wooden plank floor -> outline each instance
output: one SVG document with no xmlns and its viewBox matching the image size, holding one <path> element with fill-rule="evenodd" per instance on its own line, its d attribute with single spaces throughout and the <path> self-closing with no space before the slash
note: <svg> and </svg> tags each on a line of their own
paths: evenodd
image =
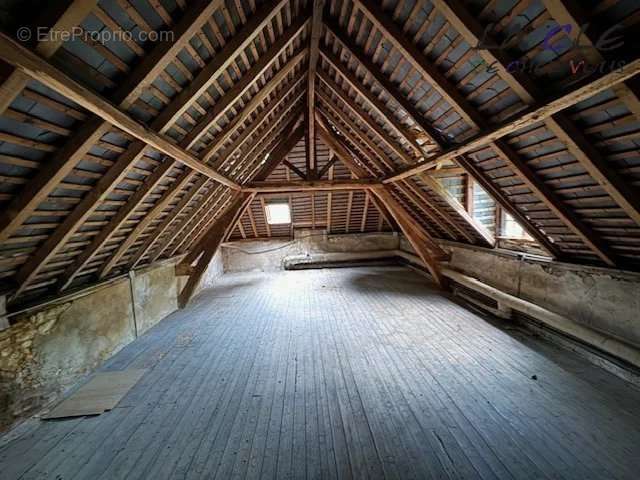
<svg viewBox="0 0 640 480">
<path fill-rule="evenodd" d="M 226 276 L 217 288 L 203 292 L 189 309 L 178 311 L 111 359 L 103 369 L 148 368 L 148 372 L 114 410 L 97 417 L 36 423 L 34 427 L 0 447 L 0 478 L 82 479 L 283 478 L 536 478 L 638 478 L 640 467 L 640 391 L 569 352 L 525 334 L 485 320 L 430 289 L 425 279 L 404 268 L 363 268 Z"/>
</svg>

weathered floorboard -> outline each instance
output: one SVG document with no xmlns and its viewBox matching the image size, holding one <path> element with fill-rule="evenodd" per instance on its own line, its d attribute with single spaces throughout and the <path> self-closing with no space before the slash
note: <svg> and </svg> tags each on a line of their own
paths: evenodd
<svg viewBox="0 0 640 480">
<path fill-rule="evenodd" d="M 361 268 L 224 276 L 217 287 L 200 293 L 189 307 L 170 316 L 109 360 L 102 369 L 145 368 L 149 370 L 114 410 L 96 417 L 41 423 L 14 439 L 0 444 L 0 469 L 3 478 L 127 479 L 224 478 L 635 478 L 640 464 L 640 391 L 568 351 L 501 323 L 494 324 L 444 297 L 423 278 L 405 268 Z"/>
</svg>

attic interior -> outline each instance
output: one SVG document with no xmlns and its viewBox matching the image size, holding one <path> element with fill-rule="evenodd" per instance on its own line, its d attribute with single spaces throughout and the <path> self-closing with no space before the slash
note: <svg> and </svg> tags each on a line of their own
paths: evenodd
<svg viewBox="0 0 640 480">
<path fill-rule="evenodd" d="M 0 5 L 0 467 L 2 479 L 25 478 L 637 478 L 640 456 L 640 47 L 635 30 L 640 22 L 640 3 L 626 0 L 92 0 L 6 1 Z"/>
</svg>

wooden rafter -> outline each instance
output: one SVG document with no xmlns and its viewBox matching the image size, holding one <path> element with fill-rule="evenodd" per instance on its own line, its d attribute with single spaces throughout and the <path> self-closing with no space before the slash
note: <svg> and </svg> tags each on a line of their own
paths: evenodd
<svg viewBox="0 0 640 480">
<path fill-rule="evenodd" d="M 429 271 L 436 284 L 440 286 L 444 286 L 444 280 L 441 274 L 439 262 L 447 258 L 447 255 L 425 230 L 418 226 L 413 219 L 393 196 L 390 192 L 388 186 L 384 186 L 370 189 L 372 192 L 389 211 L 407 239 L 410 243 Z"/>
<path fill-rule="evenodd" d="M 623 67 L 600 77 L 567 93 L 561 94 L 543 103 L 533 105 L 514 117 L 480 132 L 458 145 L 448 148 L 441 153 L 425 162 L 421 162 L 415 166 L 390 176 L 383 181 L 386 183 L 392 183 L 415 175 L 433 168 L 434 163 L 449 161 L 454 161 L 459 157 L 468 153 L 486 146 L 514 132 L 531 126 L 555 114 L 608 89 L 640 73 L 640 60 L 634 60 Z"/>
<path fill-rule="evenodd" d="M 300 132 L 299 127 L 299 123 L 303 117 L 304 105 L 299 105 L 291 111 L 289 116 L 285 115 L 283 119 L 265 132 L 265 136 L 269 136 L 271 139 L 264 139 L 256 144 L 247 154 L 251 159 L 243 169 L 244 183 L 248 182 L 277 167 L 278 162 L 276 163 L 278 158 L 282 159 L 291 150 L 279 150 L 287 138 L 291 141 L 290 134 L 291 132 L 296 135 Z"/>
<path fill-rule="evenodd" d="M 92 241 L 89 247 L 83 250 L 81 254 L 66 270 L 61 279 L 63 287 L 69 284 L 77 274 L 94 256 L 156 187 L 170 169 L 176 165 L 171 162 L 164 162 L 128 200 L 126 205 Z M 209 66 L 213 65 L 217 68 L 208 68 L 200 73 L 193 82 L 207 85 L 211 77 L 217 77 L 245 44 L 245 42 L 229 43 Z M 111 168 L 110 172 L 118 173 L 108 182 L 101 181 L 106 186 L 97 185 L 93 192 L 104 195 L 116 185 L 126 173 L 128 166 L 138 159 L 143 152 L 142 146 L 132 146 L 119 160 L 120 168 Z M 20 288 L 24 288 L 28 282 L 38 272 L 38 267 L 46 263 L 46 259 L 55 253 L 55 249 L 47 246 L 41 250 L 47 254 L 39 264 L 29 262 L 19 274 Z M 273 47 L 269 53 L 278 54 L 288 45 L 294 35 L 298 34 L 305 22 L 300 22 L 295 24 Z M 176 183 L 163 195 L 162 205 L 170 201 L 180 190 L 181 183 L 188 184 L 198 172 L 192 170 L 186 172 L 182 182 Z M 97 202 L 90 197 L 83 201 L 86 207 L 77 207 L 78 219 L 84 220 L 93 210 Z M 193 98 L 185 98 L 184 89 L 180 96 L 173 101 L 164 111 L 175 112 L 181 109 L 184 102 L 192 102 Z M 70 235 L 81 222 L 71 217 L 58 229 L 66 236 Z M 239 83 L 245 87 L 231 93 L 240 97 L 246 90 L 246 86 L 255 81 L 254 72 L 249 72 Z M 171 121 L 172 115 L 162 115 L 151 125 L 163 132 L 169 125 L 160 122 Z M 184 148 L 191 148 L 199 136 L 187 136 L 178 144 Z M 134 242 L 139 231 L 135 228 L 122 245 L 129 245 Z M 230 95 L 221 104 L 228 106 L 237 98 Z M 242 34 L 242 38 L 249 39 L 255 37 L 255 32 L 249 31 Z M 155 217 L 162 209 L 153 209 L 147 216 Z M 272 13 L 265 11 L 260 19 L 270 18 Z M 108 263 L 106 270 L 102 270 L 103 274 L 108 273 L 114 263 Z M 191 89 L 192 94 L 197 95 L 200 89 Z M 264 63 L 259 63 L 259 68 L 265 69 Z M 118 258 L 124 253 L 118 250 Z M 270 92 L 277 84 L 267 90 Z M 219 108 L 223 112 L 227 109 Z M 70 228 L 63 228 L 68 224 Z M 59 241 L 54 245 L 60 245 Z M 205 119 L 201 123 L 209 120 Z"/>
<path fill-rule="evenodd" d="M 236 102 L 240 98 L 255 85 L 257 80 L 268 70 L 273 66 L 274 62 L 283 52 L 289 48 L 292 42 L 305 28 L 308 19 L 298 18 L 254 64 L 242 76 L 225 94 L 198 122 L 196 126 L 184 137 L 191 143 L 202 137 L 211 127 L 215 125 Z M 251 111 L 252 107 L 266 98 L 273 89 L 297 64 L 305 56 L 305 52 L 299 52 L 282 68 L 278 72 L 273 79 L 269 81 L 270 88 L 262 87 L 258 95 L 252 96 L 252 104 L 245 106 L 244 111 Z M 207 147 L 202 157 L 203 161 L 207 162 L 212 155 L 216 153 L 219 146 L 230 135 L 226 135 Z M 233 50 L 232 59 L 237 56 L 242 50 Z M 233 122 L 234 127 L 243 121 L 239 119 Z M 249 31 L 245 36 L 252 38 Z M 217 70 L 212 75 L 216 75 L 221 72 Z M 206 71 L 205 75 L 211 73 Z"/>
<path fill-rule="evenodd" d="M 606 263 L 612 266 L 615 265 L 614 257 L 601 240 L 598 235 L 570 210 L 555 193 L 538 178 L 535 173 L 511 148 L 507 143 L 501 140 L 496 140 L 491 145 L 501 158 L 514 169 L 529 188 L 568 226 Z M 590 166 L 587 170 L 598 174 L 597 180 L 614 173 L 605 166 L 601 158 L 599 163 L 604 170 L 596 169 L 592 160 L 586 152 L 587 147 L 594 157 L 600 157 L 572 123 L 561 111 L 546 119 L 546 124 L 562 141 L 570 143 L 570 151 L 576 154 L 579 161 Z M 509 69 L 510 59 L 506 58 L 502 50 L 480 49 L 480 54 L 488 64 L 496 66 L 500 77 L 528 104 L 542 101 L 542 93 L 533 81 L 519 72 L 511 73 Z M 435 0 L 434 4 L 472 46 L 477 46 L 481 40 L 492 41 L 472 15 L 456 0 L 451 1 Z M 578 137 L 578 141 L 582 142 L 584 148 L 579 148 L 571 138 L 569 132 Z M 619 190 L 608 181 L 603 183 L 619 194 Z M 484 130 L 489 126 L 485 123 L 480 125 Z M 617 185 L 624 186 L 620 181 Z M 548 2 L 556 4 L 560 2 Z"/>
<path fill-rule="evenodd" d="M 318 131 L 320 136 L 330 147 L 335 154 L 348 168 L 355 179 L 362 179 L 370 177 L 367 171 L 353 160 L 353 156 L 349 150 L 340 140 L 330 133 L 324 120 L 317 113 Z M 386 209 L 375 196 L 371 195 L 369 197 L 371 202 L 389 226 L 393 227 L 393 223 Z M 330 191 L 328 194 L 327 219 L 327 227 L 331 229 L 331 209 L 332 195 Z M 330 170 L 329 180 L 333 180 L 333 167 Z"/>
<path fill-rule="evenodd" d="M 378 172 L 375 176 L 383 175 L 393 169 L 393 164 L 384 153 L 378 145 L 374 142 L 361 130 L 361 126 L 353 120 L 334 103 L 328 96 L 321 92 L 318 92 L 318 97 L 321 101 L 317 107 L 318 111 L 331 120 L 334 125 L 343 123 L 348 127 L 342 129 L 343 135 L 348 138 L 354 145 L 358 145 L 366 154 L 364 157 L 368 163 L 372 164 Z M 370 155 L 369 151 L 374 153 Z"/>
<path fill-rule="evenodd" d="M 282 161 L 286 156 L 304 135 L 304 126 L 301 126 L 294 130 L 277 145 L 270 153 L 267 161 L 259 172 L 255 176 L 256 181 L 264 181 L 269 175 Z"/>
<path fill-rule="evenodd" d="M 640 195 L 628 182 L 609 165 L 604 157 L 588 140 L 566 115 L 558 113 L 546 119 L 546 125 L 567 147 L 572 154 L 585 169 L 635 222 L 640 226 Z M 587 47 L 586 52 L 596 64 L 606 60 L 595 45 L 599 39 L 591 37 L 597 30 L 589 27 L 583 35 L 583 25 L 587 24 L 585 14 L 579 4 L 572 0 L 542 0 L 545 7 L 557 22 L 566 25 L 572 25 L 568 34 L 573 41 L 579 41 L 581 45 Z M 616 94 L 625 101 L 627 106 L 636 118 L 640 120 L 640 99 L 634 87 L 624 82 L 620 82 L 613 88 Z"/>
<path fill-rule="evenodd" d="M 355 2 L 375 25 L 414 68 L 419 72 L 448 103 L 454 107 L 471 128 L 483 131 L 489 128 L 488 122 L 480 114 L 445 76 L 440 73 L 436 67 L 428 62 L 426 58 L 381 9 L 373 4 L 365 6 L 362 2 Z M 531 169 L 523 169 L 527 166 L 509 147 L 506 143 L 499 139 L 495 139 L 488 145 L 510 164 L 522 180 L 526 182 L 534 192 L 565 224 L 571 228 L 592 251 L 606 263 L 610 265 L 616 265 L 613 257 L 592 229 L 585 224 L 565 206 L 557 196 L 537 178 Z M 518 84 L 520 92 L 526 89 L 512 75 L 508 74 L 510 82 Z M 506 69 L 506 64 L 502 67 Z"/>
<path fill-rule="evenodd" d="M 245 106 L 240 114 L 235 117 L 225 128 L 221 134 L 210 144 L 207 147 L 203 154 L 203 159 L 209 160 L 217 151 L 231 136 L 237 127 L 247 120 L 253 112 L 255 108 L 263 102 L 299 65 L 306 55 L 306 51 L 300 51 L 285 64 L 269 81 Z"/>
<path fill-rule="evenodd" d="M 133 257 L 128 266 L 130 268 L 135 267 L 146 254 L 153 248 L 155 244 L 165 233 L 172 223 L 184 210 L 197 195 L 201 193 L 202 189 L 207 185 L 208 180 L 204 177 L 200 177 L 188 191 L 182 196 L 180 200 L 171 211 L 162 221 L 148 237 L 140 247 Z"/>
<path fill-rule="evenodd" d="M 214 190 L 208 198 L 201 203 L 190 216 L 185 218 L 181 225 L 176 228 L 164 246 L 159 247 L 156 252 L 152 253 L 152 262 L 162 257 L 171 258 L 189 238 L 193 238 L 196 231 L 210 219 L 215 219 L 219 211 L 227 205 L 231 199 L 228 189 L 221 193 Z"/>
<path fill-rule="evenodd" d="M 280 94 L 261 111 L 253 120 L 249 127 L 243 130 L 236 140 L 219 153 L 217 158 L 213 164 L 214 168 L 218 168 L 240 151 L 241 147 L 247 140 L 252 138 L 253 134 L 263 125 L 266 120 L 277 112 L 279 107 L 284 100 L 288 100 L 289 95 L 292 94 L 301 83 L 304 77 L 299 77 L 287 85 L 282 93 Z M 303 94 L 302 92 L 296 95 L 291 100 L 291 104 L 295 104 Z"/>
<path fill-rule="evenodd" d="M 41 25 L 38 31 L 42 31 L 42 27 L 46 28 L 51 32 L 55 32 L 55 35 L 48 35 L 36 44 L 34 49 L 41 56 L 47 59 L 52 57 L 62 45 L 65 34 L 70 34 L 73 28 L 81 23 L 98 4 L 98 0 L 66 0 L 62 2 L 56 2 L 57 12 L 47 11 L 47 20 L 51 25 Z M 0 86 L 0 114 L 4 113 L 10 105 L 28 85 L 31 78 L 19 70 L 13 70 Z M 48 5 L 49 11 L 53 5 Z"/>
<path fill-rule="evenodd" d="M 345 34 L 336 22 L 326 19 L 325 24 L 332 35 L 349 55 L 357 60 L 359 64 L 372 76 L 409 116 L 413 122 L 421 128 L 429 138 L 432 145 L 438 145 L 440 141 L 441 133 L 430 124 L 408 99 L 398 91 L 396 86 L 392 83 L 366 55 L 359 46 Z M 322 53 L 325 58 L 332 58 L 329 51 L 322 49 Z M 334 58 L 337 65 L 343 63 Z M 427 151 L 424 156 L 428 156 Z"/>
<path fill-rule="evenodd" d="M 412 164 L 413 160 L 396 141 L 391 138 L 375 121 L 361 109 L 355 107 L 354 103 L 335 82 L 324 73 L 320 72 L 320 79 L 341 99 L 344 104 L 348 106 L 361 123 L 367 126 L 406 164 Z M 461 216 L 464 221 L 476 231 L 478 235 L 490 245 L 493 245 L 494 241 L 493 236 L 477 222 L 467 214 L 457 200 L 450 195 L 444 188 L 431 188 L 437 195 L 443 199 L 445 203 Z M 474 241 L 465 230 L 460 228 L 447 212 L 439 210 L 440 215 L 444 216 L 446 221 L 452 225 L 466 238 L 474 244 Z M 390 116 L 385 107 L 379 106 L 378 111 L 384 119 L 388 120 Z M 429 179 L 424 179 L 425 175 L 421 174 L 417 176 L 425 181 L 429 183 Z M 360 87 L 349 83 L 360 91 Z M 410 141 L 407 137 L 405 140 Z"/>
<path fill-rule="evenodd" d="M 321 54 L 340 75 L 361 97 L 365 99 L 372 109 L 385 119 L 388 123 L 397 133 L 401 137 L 405 139 L 414 151 L 414 153 L 418 158 L 424 155 L 423 148 L 417 141 L 415 134 L 411 133 L 407 127 L 401 123 L 382 101 L 380 101 L 379 97 L 372 93 L 370 89 L 363 87 L 361 83 L 353 72 L 352 72 L 332 53 L 322 49 Z"/>
<path fill-rule="evenodd" d="M 32 78 L 85 108 L 95 113 L 106 121 L 151 147 L 224 185 L 239 191 L 239 185 L 210 168 L 191 153 L 177 146 L 166 137 L 151 130 L 138 122 L 122 110 L 113 106 L 110 102 L 73 80 L 49 63 L 4 34 L 0 34 L 0 57 Z"/>
<path fill-rule="evenodd" d="M 330 147 L 347 167 L 356 175 L 356 178 L 365 178 L 370 177 L 369 173 L 360 164 L 355 162 L 352 158 L 352 155 L 349 149 L 340 141 L 331 133 L 320 117 L 318 120 L 319 126 L 318 130 L 321 137 Z"/>
<path fill-rule="evenodd" d="M 0 242 L 8 238 L 33 212 L 51 192 L 71 171 L 110 128 L 110 124 L 99 117 L 92 117 L 89 121 L 84 123 L 79 130 L 55 155 L 26 187 L 22 194 L 15 199 L 0 218 Z M 222 2 L 218 1 L 207 2 L 199 1 L 185 13 L 184 17 L 175 25 L 171 35 L 172 41 L 163 41 L 156 45 L 148 55 L 151 60 L 143 62 L 133 70 L 127 80 L 120 85 L 113 96 L 113 102 L 123 108 L 137 99 L 142 90 L 138 88 L 138 84 L 149 84 L 175 57 L 205 21 L 209 18 Z M 133 163 L 143 151 L 143 144 L 138 144 L 138 152 L 128 157 Z M 166 125 L 155 121 L 154 125 L 161 131 Z M 166 110 L 177 110 L 179 101 L 173 101 L 174 107 Z M 227 52 L 223 51 L 221 57 Z"/>
<path fill-rule="evenodd" d="M 206 179 L 201 178 L 192 189 L 187 192 L 180 201 L 156 229 L 154 233 L 149 236 L 134 255 L 130 263 L 131 267 L 135 266 L 153 246 L 156 241 L 161 237 L 172 221 L 176 217 L 186 208 L 190 201 L 204 185 Z M 276 112 L 276 107 L 280 106 L 281 99 L 280 99 L 265 109 L 265 112 L 272 113 Z M 260 115 L 252 126 L 249 131 L 252 132 L 268 115 Z M 223 154 L 223 160 L 229 157 L 239 145 L 238 145 L 230 152 Z M 296 103 L 300 97 L 297 97 L 292 100 L 292 104 Z M 243 131 L 242 139 L 246 140 L 248 138 Z M 290 109 L 284 106 L 283 110 L 285 113 Z M 260 137 L 257 142 L 254 139 L 254 143 L 258 143 L 261 139 Z M 291 90 L 284 95 L 286 96 Z M 293 89 L 295 85 L 290 88 Z"/>
<path fill-rule="evenodd" d="M 484 28 L 495 2 L 489 2 L 478 16 L 461 0 L 422 2 L 345 2 L 270 0 L 229 5 L 221 0 L 196 0 L 171 11 L 157 2 L 150 4 L 162 21 L 159 26 L 125 0 L 106 11 L 95 2 L 57 1 L 51 22 L 65 31 L 92 13 L 108 30 L 124 32 L 131 26 L 119 25 L 114 13 L 122 9 L 142 31 L 171 30 L 172 35 L 143 45 L 124 39 L 132 58 L 95 41 L 78 42 L 79 50 L 60 48 L 62 41 L 39 45 L 0 37 L 0 57 L 8 61 L 9 81 L 0 87 L 0 108 L 22 94 L 5 113 L 8 131 L 0 132 L 2 163 L 10 168 L 2 175 L 0 239 L 5 254 L 0 275 L 9 280 L 13 303 L 44 291 L 64 290 L 177 255 L 201 255 L 210 230 L 240 194 L 261 195 L 233 232 L 234 237 L 251 238 L 286 233 L 264 225 L 264 199 L 286 197 L 304 218 L 288 229 L 326 226 L 359 233 L 375 228 L 370 212 L 379 209 L 378 229 L 399 227 L 436 267 L 444 253 L 433 254 L 436 238 L 493 246 L 493 236 L 471 217 L 472 201 L 458 202 L 459 176 L 471 177 L 496 200 L 496 228 L 508 212 L 548 251 L 563 261 L 593 262 L 596 256 L 609 266 L 637 268 L 638 242 L 632 231 L 640 224 L 640 196 L 634 187 L 637 131 L 629 129 L 640 116 L 639 84 L 640 60 L 627 48 L 624 67 L 574 82 L 556 81 L 554 94 L 529 72 L 511 69 L 510 52 L 528 49 L 521 58 L 532 59 L 545 45 L 481 50 L 480 38 L 492 44 L 492 34 L 504 36 L 527 2 L 520 2 L 489 31 Z M 553 38 L 575 39 L 586 17 L 596 23 L 579 41 L 594 47 L 597 33 L 607 28 L 605 17 L 590 19 L 579 2 L 542 0 L 547 9 L 527 24 L 526 31 L 541 33 L 549 17 L 574 28 Z M 305 138 L 307 169 L 287 154 L 301 138 Z M 479 57 L 497 71 L 486 77 L 466 68 Z M 579 55 L 593 63 L 612 58 L 593 47 Z M 84 50 L 105 62 L 88 62 Z M 390 207 L 374 191 L 389 195 Z M 25 79 L 37 79 L 25 88 Z"/>
</svg>

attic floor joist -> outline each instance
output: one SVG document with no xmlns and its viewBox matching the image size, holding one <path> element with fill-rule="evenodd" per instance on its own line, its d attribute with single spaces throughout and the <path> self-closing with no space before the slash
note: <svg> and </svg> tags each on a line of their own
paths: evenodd
<svg viewBox="0 0 640 480">
<path fill-rule="evenodd" d="M 440 239 L 493 247 L 497 239 L 471 210 L 472 199 L 455 193 L 444 179 L 475 180 L 496 203 L 496 226 L 503 211 L 511 215 L 540 245 L 559 260 L 640 269 L 640 111 L 636 85 L 640 62 L 632 47 L 598 51 L 598 33 L 616 24 L 623 39 L 633 31 L 633 9 L 613 1 L 588 10 L 568 1 L 538 3 L 518 0 L 505 11 L 491 2 L 444 1 L 274 0 L 257 2 L 209 1 L 179 2 L 171 8 L 155 2 L 61 2 L 45 26 L 69 32 L 76 24 L 82 32 L 98 30 L 158 33 L 159 42 L 144 42 L 131 36 L 101 44 L 87 37 L 28 44 L 4 34 L 0 39 L 0 58 L 10 65 L 0 91 L 0 255 L 0 273 L 14 302 L 78 287 L 163 259 L 191 253 L 211 237 L 229 238 L 291 235 L 299 225 L 338 231 L 401 230 L 421 257 L 428 259 L 436 279 Z M 288 201 L 296 219 L 287 229 L 267 224 L 263 210 L 271 200 Z M 257 195 L 219 236 L 220 221 L 240 193 Z M 586 22 L 596 25 L 580 38 L 576 26 Z M 584 48 L 574 49 L 566 40 L 582 41 Z M 595 66 L 592 72 L 581 71 L 587 61 Z"/>
</svg>

